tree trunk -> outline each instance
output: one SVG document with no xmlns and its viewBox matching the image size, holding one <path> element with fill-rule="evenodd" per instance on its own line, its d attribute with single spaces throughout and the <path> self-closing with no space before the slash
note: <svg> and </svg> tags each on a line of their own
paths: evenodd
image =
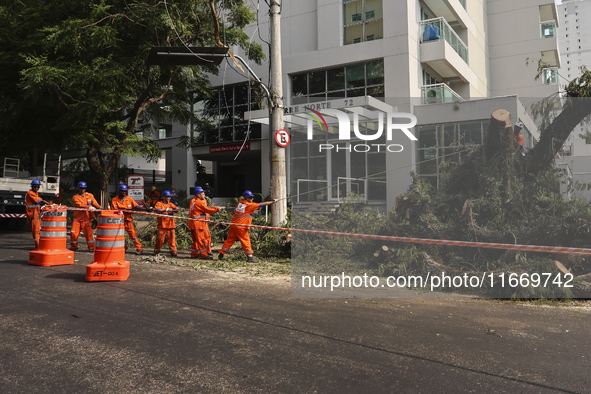
<svg viewBox="0 0 591 394">
<path fill-rule="evenodd" d="M 38 169 L 37 164 L 38 166 L 38 159 L 37 161 L 38 155 L 38 151 L 36 147 L 33 147 L 31 151 L 29 153 L 30 156 L 29 171 L 32 177 L 37 177 L 38 175 Z"/>
<path fill-rule="evenodd" d="M 591 114 L 591 103 L 589 98 L 584 98 L 577 97 L 573 98 L 568 98 L 563 110 L 545 130 L 542 130 L 539 142 L 527 154 L 531 163 L 528 172 L 536 174 L 551 167 L 556 156 L 575 127 L 585 118 Z"/>
<path fill-rule="evenodd" d="M 117 167 L 118 161 L 121 155 L 120 153 L 113 153 L 105 158 L 103 153 L 101 152 L 99 144 L 92 144 L 88 149 L 86 154 L 89 167 L 98 190 L 93 190 L 94 194 L 99 198 L 99 202 L 103 208 L 108 208 L 109 199 L 108 198 L 108 187 L 110 178 Z"/>
<path fill-rule="evenodd" d="M 497 109 L 491 115 L 488 132 L 483 149 L 483 156 L 486 172 L 490 174 L 494 177 L 500 177 L 503 187 L 503 197 L 508 200 L 511 196 L 511 174 L 513 171 L 513 160 L 508 160 L 508 158 L 512 158 L 515 151 L 515 139 L 514 139 L 510 112 L 504 109 Z"/>
</svg>

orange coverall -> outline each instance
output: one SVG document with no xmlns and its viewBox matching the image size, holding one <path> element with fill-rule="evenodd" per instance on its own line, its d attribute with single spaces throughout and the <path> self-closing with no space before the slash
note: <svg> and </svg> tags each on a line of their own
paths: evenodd
<svg viewBox="0 0 591 394">
<path fill-rule="evenodd" d="M 191 232 L 193 243 L 191 251 L 191 257 L 206 257 L 211 251 L 211 236 L 207 222 L 200 221 L 209 219 L 209 215 L 219 211 L 219 207 L 208 207 L 206 200 L 202 200 L 195 196 L 190 203 L 190 218 L 197 219 L 199 220 L 190 220 L 188 225 Z"/>
<path fill-rule="evenodd" d="M 86 239 L 89 251 L 93 251 L 94 247 L 93 232 L 90 220 L 94 218 L 94 213 L 87 211 L 74 211 L 74 216 L 71 231 L 71 250 L 78 250 L 78 239 L 81 228 Z M 76 208 L 89 208 L 92 206 L 96 208 L 102 208 L 91 193 L 85 192 L 83 195 L 77 194 L 72 197 Z"/>
<path fill-rule="evenodd" d="M 171 254 L 177 254 L 177 248 L 175 234 L 175 218 L 170 218 L 158 217 L 158 227 L 157 238 L 154 253 L 160 253 L 162 245 L 163 247 L 165 236 L 167 239 Z M 176 209 L 176 205 L 172 203 L 167 203 L 160 201 L 156 203 L 154 211 L 155 213 L 169 215 L 173 215 L 173 212 L 166 212 L 167 208 Z"/>
<path fill-rule="evenodd" d="M 141 244 L 138 236 L 135 230 L 133 222 L 133 214 L 125 212 L 124 215 L 124 225 L 125 229 L 129 235 L 136 248 L 138 252 L 144 250 Z M 131 197 L 127 196 L 122 200 L 116 195 L 111 202 L 111 208 L 114 210 L 131 210 L 138 206 L 138 203 Z"/>
<path fill-rule="evenodd" d="M 154 190 L 149 193 L 148 196 L 150 199 L 150 201 L 148 203 L 153 206 L 159 201 L 160 197 L 160 193 L 158 190 Z"/>
<path fill-rule="evenodd" d="M 248 232 L 249 228 L 242 226 L 230 226 L 229 235 L 219 252 L 222 254 L 226 254 L 237 239 L 239 240 L 244 252 L 247 257 L 253 255 L 250 238 Z M 230 223 L 245 224 L 250 224 L 252 223 L 254 211 L 259 210 L 262 204 L 258 203 L 250 203 L 246 200 L 242 200 L 235 209 L 234 214 Z"/>
<path fill-rule="evenodd" d="M 39 203 L 44 200 L 38 195 L 38 192 L 36 192 L 31 189 L 27 192 L 25 200 L 26 208 L 27 219 L 31 225 L 32 234 L 35 244 L 35 249 L 38 249 L 39 245 L 40 232 L 41 226 L 40 207 Z"/>
</svg>

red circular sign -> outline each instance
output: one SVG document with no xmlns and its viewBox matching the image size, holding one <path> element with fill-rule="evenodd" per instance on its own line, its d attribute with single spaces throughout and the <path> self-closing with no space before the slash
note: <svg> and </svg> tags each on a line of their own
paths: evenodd
<svg viewBox="0 0 591 394">
<path fill-rule="evenodd" d="M 288 146 L 290 142 L 290 136 L 287 130 L 283 129 L 281 129 L 277 131 L 275 135 L 275 139 L 277 143 L 279 146 L 284 148 Z"/>
</svg>

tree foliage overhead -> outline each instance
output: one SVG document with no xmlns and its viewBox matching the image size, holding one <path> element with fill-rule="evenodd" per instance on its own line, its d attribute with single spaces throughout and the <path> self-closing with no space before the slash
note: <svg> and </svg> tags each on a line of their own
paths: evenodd
<svg viewBox="0 0 591 394">
<path fill-rule="evenodd" d="M 217 67 L 209 65 L 195 66 L 146 66 L 147 55 L 154 46 L 216 46 L 215 27 L 208 0 L 172 0 L 164 1 L 142 0 L 113 1 L 103 0 L 66 0 L 54 1 L 32 0 L 8 0 L 7 4 L 0 7 L 0 88 L 1 113 L 6 123 L 2 127 L 3 138 L 12 138 L 17 135 L 27 135 L 33 137 L 13 146 L 24 151 L 33 144 L 44 150 L 66 144 L 85 148 L 90 170 L 104 191 L 121 155 L 141 155 L 152 161 L 160 157 L 160 151 L 147 130 L 138 130 L 138 124 L 148 125 L 153 120 L 188 123 L 193 116 L 189 108 L 191 90 L 208 93 L 210 87 L 206 74 L 217 72 Z M 223 45 L 242 47 L 250 58 L 259 63 L 264 59 L 262 47 L 252 43 L 243 28 L 255 18 L 243 0 L 216 1 Z"/>
</svg>

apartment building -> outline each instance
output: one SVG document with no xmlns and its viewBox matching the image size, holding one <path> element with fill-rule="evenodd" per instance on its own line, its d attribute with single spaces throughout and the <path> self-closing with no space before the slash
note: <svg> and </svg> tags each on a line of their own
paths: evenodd
<svg viewBox="0 0 591 394">
<path fill-rule="evenodd" d="M 582 75 L 583 67 L 591 68 L 591 26 L 591 0 L 563 0 L 557 7 L 560 26 L 556 29 L 558 38 L 561 60 L 561 67 L 558 71 L 557 76 L 561 86 L 566 86 L 570 81 Z M 582 137 L 591 131 L 590 124 L 581 122 L 573 131 L 564 146 L 562 155 L 557 161 L 558 165 L 566 169 L 569 173 L 573 182 L 583 184 L 591 183 L 591 174 L 589 170 L 591 163 L 591 144 L 587 143 L 587 138 Z M 591 200 L 591 189 L 578 191 L 579 195 Z"/>
<path fill-rule="evenodd" d="M 500 108 L 510 110 L 513 122 L 520 120 L 526 125 L 526 143 L 531 146 L 539 136 L 534 122 L 528 114 L 527 107 L 535 100 L 558 92 L 559 85 L 551 78 L 536 79 L 539 63 L 545 75 L 553 76 L 561 65 L 556 32 L 558 21 L 556 4 L 550 0 L 299 0 L 295 2 L 283 1 L 281 15 L 285 128 L 291 133 L 291 142 L 287 149 L 288 189 L 292 202 L 336 202 L 350 195 L 363 195 L 368 203 L 384 210 L 393 209 L 397 196 L 408 189 L 413 171 L 438 186 L 440 165 L 447 161 L 462 160 L 462 145 L 482 144 L 491 113 Z M 220 74 L 211 79 L 218 88 L 216 100 L 205 100 L 197 95 L 192 104 L 194 110 L 210 122 L 191 125 L 189 130 L 195 142 L 189 154 L 171 154 L 179 166 L 185 161 L 211 161 L 217 196 L 233 197 L 246 188 L 268 194 L 270 190 L 269 155 L 270 151 L 268 111 L 261 104 L 261 90 L 230 64 L 222 64 Z M 268 21 L 262 19 L 266 12 L 259 12 L 260 21 L 246 30 L 255 41 L 268 40 Z M 351 139 L 343 140 L 338 117 L 344 114 L 351 119 Z M 414 140 L 399 127 L 388 135 L 387 128 L 393 124 L 412 124 L 412 118 L 399 119 L 411 114 L 418 122 L 410 128 Z M 250 66 L 263 81 L 268 81 L 268 64 Z M 322 116 L 323 122 L 315 123 L 313 110 Z"/>
<path fill-rule="evenodd" d="M 591 22 L 591 1 L 587 0 L 565 0 L 557 6 L 560 25 L 556 30 L 559 43 L 561 62 L 562 67 L 558 70 L 556 77 L 562 86 L 568 85 L 568 83 L 582 74 L 583 67 L 591 68 L 591 29 L 589 25 Z M 570 137 L 565 146 L 565 154 L 569 156 L 581 156 L 586 155 L 588 148 L 584 140 L 579 135 L 584 134 L 591 129 L 585 124 L 579 124 Z"/>
</svg>

